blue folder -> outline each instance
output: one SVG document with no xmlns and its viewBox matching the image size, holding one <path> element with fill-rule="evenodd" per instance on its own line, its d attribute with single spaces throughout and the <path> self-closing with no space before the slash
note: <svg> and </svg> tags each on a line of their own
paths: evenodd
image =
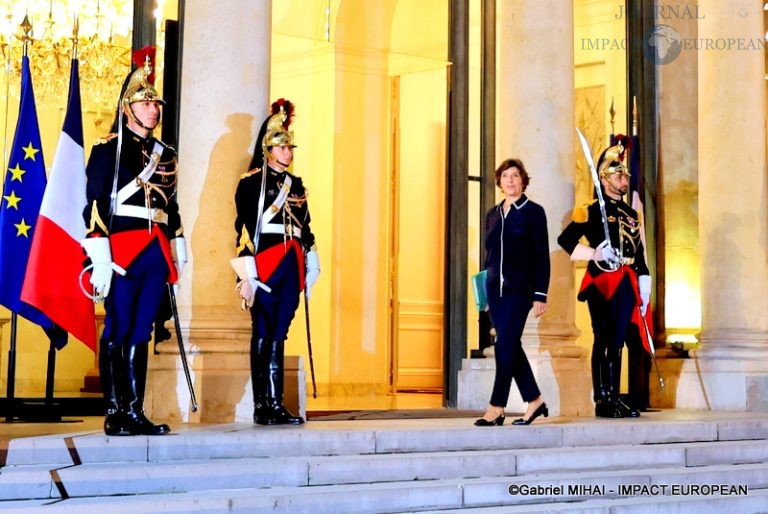
<svg viewBox="0 0 768 514">
<path fill-rule="evenodd" d="M 471 277 L 473 293 L 476 305 L 478 311 L 485 311 L 488 306 L 486 288 L 486 281 L 487 271 L 483 270 Z"/>
</svg>

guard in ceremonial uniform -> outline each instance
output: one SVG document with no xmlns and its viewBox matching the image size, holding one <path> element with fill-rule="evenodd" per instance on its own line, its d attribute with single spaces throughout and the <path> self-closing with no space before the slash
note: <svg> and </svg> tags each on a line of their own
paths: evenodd
<svg viewBox="0 0 768 514">
<path fill-rule="evenodd" d="M 571 255 L 571 260 L 589 260 L 578 296 L 579 301 L 586 301 L 589 309 L 594 337 L 591 362 L 596 417 L 616 418 L 640 416 L 638 410 L 625 404 L 620 398 L 621 356 L 624 343 L 637 334 L 644 335 L 642 324 L 650 298 L 651 282 L 641 235 L 641 221 L 636 211 L 622 200 L 628 189 L 629 174 L 624 164 L 625 146 L 623 141 L 604 150 L 598 161 L 597 170 L 605 200 L 605 213 L 601 213 L 599 201 L 574 210 L 573 219 L 557 239 L 560 246 Z M 610 241 L 606 241 L 603 214 L 606 220 Z"/>
<path fill-rule="evenodd" d="M 310 289 L 319 276 L 320 266 L 310 222 L 306 191 L 300 179 L 287 171 L 293 159 L 294 144 L 292 133 L 287 130 L 294 110 L 291 102 L 281 99 L 272 105 L 271 113 L 261 127 L 249 171 L 241 176 L 235 196 L 237 214 L 235 224 L 237 257 L 231 261 L 239 277 L 237 289 L 242 299 L 242 307 L 250 309 L 252 324 L 250 359 L 254 404 L 254 422 L 261 425 L 302 424 L 304 420 L 288 411 L 283 404 L 284 343 L 292 320 L 299 304 L 300 292 L 305 291 L 305 301 L 309 300 Z"/>
<path fill-rule="evenodd" d="M 104 301 L 106 316 L 100 346 L 100 375 L 107 408 L 104 430 L 107 435 L 160 435 L 170 432 L 169 425 L 152 423 L 143 412 L 149 342 L 159 306 L 169 283 L 175 283 L 183 265 L 187 261 L 186 249 L 176 196 L 177 172 L 176 152 L 151 135 L 160 120 L 160 108 L 163 102 L 150 80 L 151 68 L 148 59 L 144 66 L 131 72 L 125 82 L 119 103 L 114 134 L 95 142 L 87 166 L 87 205 L 83 214 L 88 233 L 82 243 L 92 265 L 90 280 L 95 301 Z"/>
</svg>

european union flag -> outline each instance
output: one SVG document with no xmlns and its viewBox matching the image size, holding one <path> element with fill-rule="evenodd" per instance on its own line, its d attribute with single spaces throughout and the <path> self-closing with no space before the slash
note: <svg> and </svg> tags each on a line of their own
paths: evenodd
<svg viewBox="0 0 768 514">
<path fill-rule="evenodd" d="M 21 301 L 20 296 L 25 274 L 34 231 L 47 181 L 28 57 L 24 56 L 22 62 L 20 106 L 16 130 L 3 185 L 2 200 L 0 210 L 0 303 L 12 311 L 41 326 L 45 329 L 50 329 L 53 323 L 37 309 Z"/>
</svg>

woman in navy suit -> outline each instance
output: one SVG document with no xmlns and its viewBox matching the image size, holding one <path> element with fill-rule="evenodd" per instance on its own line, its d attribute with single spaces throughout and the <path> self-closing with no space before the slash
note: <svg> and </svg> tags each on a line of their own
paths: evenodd
<svg viewBox="0 0 768 514">
<path fill-rule="evenodd" d="M 504 424 L 504 415 L 513 377 L 517 384 L 522 398 L 528 405 L 524 416 L 513 421 L 514 425 L 528 425 L 541 415 L 548 416 L 548 409 L 543 399 L 522 346 L 521 338 L 527 317 L 532 308 L 536 318 L 545 313 L 550 272 L 549 249 L 546 217 L 543 207 L 529 199 L 524 193 L 531 179 L 519 159 L 506 159 L 495 171 L 496 184 L 504 194 L 505 199 L 489 211 L 486 217 L 486 287 L 490 312 L 497 337 L 495 347 L 496 372 L 490 403 L 483 417 L 475 421 L 476 426 L 499 426 Z"/>
</svg>

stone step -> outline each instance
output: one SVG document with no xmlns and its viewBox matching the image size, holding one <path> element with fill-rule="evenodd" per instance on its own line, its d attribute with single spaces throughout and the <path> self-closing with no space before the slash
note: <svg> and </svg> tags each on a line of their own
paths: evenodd
<svg viewBox="0 0 768 514">
<path fill-rule="evenodd" d="M 768 489 L 750 490 L 749 496 L 723 496 L 719 497 L 707 496 L 664 496 L 597 499 L 591 499 L 578 502 L 563 502 L 509 506 L 483 507 L 418 511 L 425 514 L 496 514 L 537 513 L 541 512 L 567 514 L 646 514 L 650 512 L 667 512 L 671 513 L 694 512 L 698 514 L 714 514 L 733 513 L 750 514 L 765 513 L 768 502 Z M 404 511 L 396 514 L 412 513 L 416 511 Z"/>
<path fill-rule="evenodd" d="M 83 464 L 55 469 L 39 466 L 10 466 L 0 478 L 0 498 L 11 499 L 60 497 L 62 493 L 70 497 L 183 492 L 198 490 L 230 488 L 260 488 L 282 486 L 305 486 L 482 477 L 510 476 L 555 470 L 615 469 L 640 465 L 669 466 L 685 466 L 685 447 L 655 447 L 625 446 L 603 451 L 592 449 L 526 450 L 507 450 L 460 452 L 448 452 L 320 457 L 283 457 L 228 459 Z"/>
<path fill-rule="evenodd" d="M 768 463 L 736 465 L 718 465 L 689 468 L 646 468 L 580 472 L 539 474 L 523 476 L 464 481 L 464 505 L 474 507 L 529 503 L 534 504 L 571 500 L 602 498 L 621 496 L 636 497 L 652 497 L 668 495 L 685 496 L 692 492 L 701 491 L 711 494 L 715 487 L 723 486 L 734 497 L 739 493 L 749 493 L 756 490 L 768 490 Z"/>
<path fill-rule="evenodd" d="M 275 457 L 232 459 L 205 459 L 151 462 L 94 463 L 52 468 L 43 465 L 23 466 L 7 466 L 0 478 L 0 498 L 7 499 L 92 496 L 184 492 L 199 490 L 229 488 L 260 488 L 282 486 L 324 485 L 503 476 L 508 477 L 541 473 L 599 470 L 630 469 L 640 467 L 685 467 L 767 461 L 768 441 L 735 441 L 727 443 L 679 443 L 660 445 L 626 445 L 603 448 L 584 447 L 576 448 L 494 450 L 452 452 L 424 452 L 409 454 L 373 454 L 346 456 Z"/>
<path fill-rule="evenodd" d="M 731 469 L 734 474 L 746 469 L 759 475 L 749 485 L 764 487 L 759 477 L 762 469 L 745 468 L 745 454 L 757 447 L 761 452 L 754 452 L 751 461 L 762 465 L 767 442 L 745 441 L 728 445 L 733 455 L 732 459 L 715 443 L 627 446 L 603 448 L 575 448 L 508 450 L 318 457 L 275 457 L 256 459 L 207 459 L 170 462 L 134 462 L 85 464 L 51 469 L 44 466 L 6 466 L 0 476 L 0 499 L 47 498 L 176 493 L 220 489 L 247 489 L 440 480 L 502 477 L 501 482 L 485 481 L 486 486 L 492 488 L 496 497 L 506 497 L 508 485 L 526 486 L 535 483 L 540 490 L 577 487 L 579 483 L 563 482 L 562 477 L 572 478 L 577 475 L 592 478 L 589 472 L 600 472 L 611 478 L 610 472 L 619 472 L 626 476 L 646 476 L 645 468 L 696 473 L 697 478 L 710 469 Z M 588 490 L 594 484 L 582 483 Z M 631 484 L 648 484 L 644 481 Z"/>
<path fill-rule="evenodd" d="M 478 428 L 470 425 L 471 421 L 465 419 L 413 420 L 407 422 L 366 421 L 362 428 L 359 422 L 314 422 L 298 427 L 259 427 L 247 424 L 231 424 L 195 427 L 190 425 L 164 437 L 109 437 L 99 432 L 83 432 L 68 434 L 20 438 L 9 440 L 2 465 L 31 465 L 38 464 L 61 465 L 104 462 L 143 462 L 209 459 L 342 455 L 537 448 L 586 447 L 632 444 L 724 441 L 764 439 L 768 433 L 768 418 L 760 417 L 729 421 L 654 421 L 650 416 L 632 420 L 592 420 L 563 423 L 549 422 L 523 427 Z"/>
<path fill-rule="evenodd" d="M 594 494 L 566 494 L 510 495 L 508 489 L 515 480 L 497 479 L 444 480 L 345 485 L 197 491 L 188 493 L 76 498 L 57 501 L 20 501 L 2 502 L 0 508 L 4 514 L 26 513 L 89 514 L 105 512 L 119 512 L 123 514 L 182 513 L 207 513 L 308 512 L 320 514 L 422 512 L 475 512 L 480 513 L 515 512 L 647 512 L 651 509 L 672 512 L 719 513 L 724 512 L 764 512 L 768 503 L 768 465 L 747 464 L 740 466 L 720 466 L 715 469 L 696 468 L 692 470 L 651 469 L 635 473 L 623 471 L 578 473 L 565 478 L 538 476 L 522 481 L 531 488 L 573 484 L 599 485 L 609 490 L 623 484 L 633 487 L 670 485 L 666 491 L 656 490 L 624 497 L 611 493 L 601 496 Z M 702 489 L 704 485 L 746 485 L 746 494 L 725 495 Z M 688 484 L 699 484 L 698 495 L 692 494 Z M 672 483 L 679 487 L 677 491 L 671 488 Z"/>
<path fill-rule="evenodd" d="M 753 511 L 752 497 L 758 495 L 763 502 L 768 488 L 768 416 L 731 414 L 708 417 L 676 413 L 674 419 L 660 414 L 633 420 L 576 419 L 565 422 L 550 420 L 527 427 L 476 428 L 466 419 L 446 419 L 351 422 L 312 422 L 300 427 L 260 427 L 248 424 L 180 425 L 172 435 L 161 437 L 108 437 L 95 430 L 1 441 L 6 446 L 0 454 L 0 512 L 124 512 L 290 512 L 404 512 L 502 508 L 504 512 L 547 510 L 566 512 L 578 506 L 597 512 L 638 512 L 657 501 L 668 502 L 668 511 L 689 510 L 688 486 L 732 485 L 748 487 L 749 496 L 729 496 L 736 504 L 725 512 Z M 510 494 L 510 486 L 523 487 L 538 494 Z M 662 489 L 663 485 L 679 487 L 676 491 Z M 718 495 L 703 498 L 725 501 Z M 649 496 L 661 492 L 668 496 Z"/>
<path fill-rule="evenodd" d="M 0 469 L 0 500 L 19 499 L 34 499 L 61 498 L 60 494 L 56 489 L 49 465 L 32 465 L 28 466 L 7 466 Z"/>
</svg>

